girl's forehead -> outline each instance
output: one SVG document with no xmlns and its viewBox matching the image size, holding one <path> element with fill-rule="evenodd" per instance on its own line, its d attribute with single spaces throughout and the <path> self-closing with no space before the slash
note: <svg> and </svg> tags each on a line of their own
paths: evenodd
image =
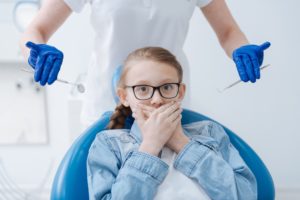
<svg viewBox="0 0 300 200">
<path fill-rule="evenodd" d="M 127 84 L 154 84 L 152 85 L 160 84 L 166 82 L 178 82 L 179 80 L 178 74 L 176 68 L 168 64 L 149 60 L 142 60 L 140 61 L 131 63 L 125 77 Z"/>
</svg>

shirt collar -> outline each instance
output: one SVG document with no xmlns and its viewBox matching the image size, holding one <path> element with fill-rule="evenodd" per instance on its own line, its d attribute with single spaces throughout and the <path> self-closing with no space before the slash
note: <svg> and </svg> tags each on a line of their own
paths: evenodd
<svg viewBox="0 0 300 200">
<path fill-rule="evenodd" d="M 136 120 L 135 120 L 132 125 L 131 127 L 130 134 L 140 145 L 142 141 L 142 137 L 141 133 L 140 128 L 139 128 L 137 123 Z"/>
</svg>

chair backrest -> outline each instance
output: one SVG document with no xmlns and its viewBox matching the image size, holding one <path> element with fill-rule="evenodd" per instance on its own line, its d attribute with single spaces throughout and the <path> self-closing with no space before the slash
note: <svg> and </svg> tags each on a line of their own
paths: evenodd
<svg viewBox="0 0 300 200">
<path fill-rule="evenodd" d="M 105 128 L 108 123 L 111 112 L 107 112 L 96 122 L 83 133 L 73 144 L 70 148 L 61 162 L 59 167 L 56 173 L 52 187 L 51 196 L 51 200 L 68 200 L 73 199 L 84 200 L 88 199 L 88 192 L 87 177 L 86 162 L 89 148 L 97 133 L 105 129 Z M 272 178 L 267 168 L 257 154 L 238 136 L 227 128 L 223 126 L 229 136 L 232 143 L 239 152 L 242 157 L 254 174 L 257 180 L 258 188 L 258 200 L 273 200 L 275 197 L 275 192 Z M 197 121 L 206 120 L 211 120 L 211 119 L 201 114 L 188 110 L 184 109 L 183 114 L 182 123 L 185 124 Z"/>
</svg>

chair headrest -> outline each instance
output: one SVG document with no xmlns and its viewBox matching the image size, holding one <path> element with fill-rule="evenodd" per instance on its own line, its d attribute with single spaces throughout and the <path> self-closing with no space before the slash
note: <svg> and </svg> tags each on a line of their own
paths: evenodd
<svg viewBox="0 0 300 200">
<path fill-rule="evenodd" d="M 111 88 L 114 100 L 115 100 L 116 104 L 118 104 L 120 100 L 119 99 L 118 95 L 117 94 L 117 86 L 120 79 L 121 73 L 123 69 L 123 65 L 121 65 L 117 67 L 114 72 L 112 78 L 112 88 Z"/>
</svg>

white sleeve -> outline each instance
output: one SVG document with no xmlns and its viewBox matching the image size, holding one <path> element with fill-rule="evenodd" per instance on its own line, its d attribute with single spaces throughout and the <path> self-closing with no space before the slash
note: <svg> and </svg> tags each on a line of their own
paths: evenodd
<svg viewBox="0 0 300 200">
<path fill-rule="evenodd" d="M 197 0 L 197 6 L 201 7 L 201 8 L 206 6 L 207 5 L 214 0 Z"/>
<path fill-rule="evenodd" d="M 93 0 L 64 0 L 65 3 L 70 7 L 72 11 L 79 13 L 84 7 L 86 3 L 89 3 Z"/>
</svg>

